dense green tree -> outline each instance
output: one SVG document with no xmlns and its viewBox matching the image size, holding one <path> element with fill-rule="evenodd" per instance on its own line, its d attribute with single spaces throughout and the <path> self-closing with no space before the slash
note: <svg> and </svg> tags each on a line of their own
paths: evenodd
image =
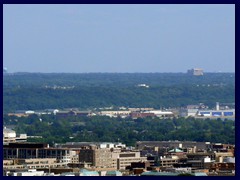
<svg viewBox="0 0 240 180">
<path fill-rule="evenodd" d="M 221 119 L 213 120 L 208 119 L 180 118 L 168 119 L 150 118 L 133 120 L 129 118 L 127 119 L 104 117 L 105 116 L 82 117 L 74 118 L 76 117 L 60 118 L 52 117 L 52 115 L 44 115 L 44 117 L 35 117 L 31 116 L 27 117 L 14 117 L 15 121 L 9 121 L 14 118 L 11 116 L 4 116 L 4 124 L 14 126 L 17 133 L 26 133 L 32 136 L 41 136 L 44 138 L 36 140 L 50 143 L 54 142 L 58 143 L 70 141 L 106 141 L 115 142 L 119 141 L 134 146 L 136 141 L 152 141 L 175 140 L 205 141 L 235 144 L 235 122 L 231 120 L 219 120 Z M 38 118 L 44 119 L 41 122 Z M 30 139 L 32 142 L 34 139 Z"/>
<path fill-rule="evenodd" d="M 201 77 L 190 76 L 183 73 L 144 73 L 134 74 L 124 73 L 120 74 L 114 73 L 70 74 L 54 74 L 28 73 L 24 74 L 5 75 L 3 78 L 3 108 L 4 112 L 13 112 L 17 110 L 34 110 L 52 108 L 62 108 L 77 107 L 85 109 L 90 108 L 95 108 L 108 106 L 145 107 L 164 108 L 184 106 L 190 104 L 197 104 L 201 101 L 211 107 L 215 106 L 215 102 L 233 103 L 235 99 L 235 74 L 231 73 L 208 73 Z M 138 87 L 137 84 L 145 83 L 151 86 L 148 88 Z"/>
</svg>

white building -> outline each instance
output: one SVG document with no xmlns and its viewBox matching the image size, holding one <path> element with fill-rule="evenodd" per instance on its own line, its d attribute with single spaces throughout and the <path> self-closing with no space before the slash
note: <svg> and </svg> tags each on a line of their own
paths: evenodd
<svg viewBox="0 0 240 180">
<path fill-rule="evenodd" d="M 16 132 L 13 130 L 9 129 L 5 127 L 4 126 L 3 133 L 3 138 L 5 139 L 9 138 L 7 139 L 16 138 Z"/>
<path fill-rule="evenodd" d="M 152 110 L 147 112 L 155 114 L 157 117 L 169 117 L 174 116 L 173 112 L 169 111 L 156 110 Z"/>
<path fill-rule="evenodd" d="M 44 171 L 38 171 L 35 169 L 28 169 L 28 171 L 23 171 L 7 173 L 7 176 L 44 176 L 45 172 L 44 174 Z"/>
<path fill-rule="evenodd" d="M 3 143 L 16 142 L 25 142 L 27 139 L 27 135 L 25 134 L 20 134 L 20 135 L 18 138 L 15 131 L 8 128 L 4 127 L 3 132 Z"/>
<path fill-rule="evenodd" d="M 149 85 L 143 84 L 139 84 L 136 86 L 141 87 L 149 88 Z"/>
<path fill-rule="evenodd" d="M 101 110 L 100 115 L 104 116 L 115 117 L 121 116 L 120 117 L 124 118 L 130 115 L 131 111 L 127 111 L 126 110 L 122 111 L 102 111 Z"/>
</svg>

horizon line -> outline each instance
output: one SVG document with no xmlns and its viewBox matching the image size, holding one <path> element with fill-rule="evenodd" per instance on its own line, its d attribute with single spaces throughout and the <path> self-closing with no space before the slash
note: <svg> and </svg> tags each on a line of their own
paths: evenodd
<svg viewBox="0 0 240 180">
<path fill-rule="evenodd" d="M 186 72 L 32 72 L 22 71 L 18 71 L 16 72 L 5 72 L 2 74 L 12 74 L 23 73 L 27 73 L 31 74 L 30 73 L 34 74 L 38 73 L 39 74 L 102 74 L 100 73 L 105 74 L 146 74 L 163 73 L 177 73 L 188 74 L 187 70 Z M 208 71 L 206 72 L 202 72 L 205 73 L 236 73 L 233 71 L 234 72 L 224 71 Z"/>
</svg>

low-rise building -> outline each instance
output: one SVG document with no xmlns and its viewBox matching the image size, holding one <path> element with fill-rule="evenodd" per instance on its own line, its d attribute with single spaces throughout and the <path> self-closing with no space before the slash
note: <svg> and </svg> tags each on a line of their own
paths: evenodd
<svg viewBox="0 0 240 180">
<path fill-rule="evenodd" d="M 209 168 L 210 174 L 215 175 L 213 174 L 222 175 L 235 175 L 235 163 L 216 163 L 218 162 L 211 164 Z"/>
<path fill-rule="evenodd" d="M 126 152 L 122 151 L 113 151 L 112 153 L 112 157 L 114 164 L 118 171 L 119 170 L 125 170 L 127 166 L 129 166 L 132 164 L 130 163 L 137 162 L 143 162 L 147 161 L 147 157 L 141 157 L 140 155 L 140 151 L 124 151 Z"/>
<path fill-rule="evenodd" d="M 20 169 L 26 169 L 24 168 L 31 169 L 41 169 L 46 168 L 48 169 L 53 168 L 64 167 L 67 165 L 64 163 L 58 162 L 56 158 L 38 158 L 36 159 L 21 159 L 7 160 L 3 160 L 3 169 L 7 170 Z"/>
<path fill-rule="evenodd" d="M 195 146 L 196 151 L 203 150 L 207 150 L 209 148 L 210 144 L 209 142 L 205 142 L 187 141 L 179 141 L 175 140 L 177 141 L 137 141 L 136 144 L 136 149 L 143 150 L 145 146 L 146 147 L 157 147 L 161 149 L 165 149 L 165 151 L 167 151 L 173 148 L 182 148 L 180 149 L 194 148 Z"/>
<path fill-rule="evenodd" d="M 52 148 L 46 143 L 34 143 L 21 142 L 17 143 L 9 143 L 8 145 L 4 145 L 3 148 L 3 158 L 6 159 L 25 159 L 44 158 L 55 158 L 59 161 L 58 162 L 64 163 L 66 164 L 71 162 L 70 150 L 67 148 Z"/>
<path fill-rule="evenodd" d="M 45 175 L 44 171 L 38 171 L 35 169 L 29 169 L 27 170 L 16 171 L 14 172 L 7 171 L 5 175 L 8 176 L 43 176 Z"/>
<path fill-rule="evenodd" d="M 160 157 L 160 167 L 173 167 L 173 165 L 178 163 L 179 159 L 179 157 L 177 156 L 169 156 L 167 157 Z"/>
<path fill-rule="evenodd" d="M 18 136 L 17 136 L 15 131 L 11 129 L 4 127 L 3 132 L 3 144 L 7 144 L 13 142 L 26 142 L 27 140 L 27 135 L 25 134 L 21 134 Z"/>
<path fill-rule="evenodd" d="M 90 111 L 85 111 L 71 110 L 67 110 L 63 111 L 59 111 L 55 113 L 57 117 L 62 118 L 67 117 L 78 116 L 80 117 L 85 116 L 89 116 L 93 113 Z"/>
<path fill-rule="evenodd" d="M 128 111 L 124 110 L 125 111 L 101 111 L 100 110 L 99 115 L 103 116 L 116 117 L 120 117 L 124 118 L 129 116 L 131 112 L 132 111 Z"/>
<path fill-rule="evenodd" d="M 132 119 L 142 118 L 151 117 L 155 117 L 157 116 L 153 113 L 141 112 L 132 112 L 130 115 Z"/>
</svg>

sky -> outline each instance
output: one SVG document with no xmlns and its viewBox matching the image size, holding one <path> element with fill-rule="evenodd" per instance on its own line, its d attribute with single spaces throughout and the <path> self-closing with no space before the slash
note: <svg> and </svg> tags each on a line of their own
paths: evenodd
<svg viewBox="0 0 240 180">
<path fill-rule="evenodd" d="M 10 72 L 77 73 L 104 72 L 131 73 L 139 72 L 143 73 L 158 72 L 162 73 L 167 72 L 187 72 L 188 69 L 197 68 L 202 68 L 204 72 L 235 72 L 235 5 L 233 4 L 161 4 L 132 4 L 128 5 L 100 4 L 77 4 L 73 5 L 67 4 L 3 4 L 3 65 Z"/>
</svg>

